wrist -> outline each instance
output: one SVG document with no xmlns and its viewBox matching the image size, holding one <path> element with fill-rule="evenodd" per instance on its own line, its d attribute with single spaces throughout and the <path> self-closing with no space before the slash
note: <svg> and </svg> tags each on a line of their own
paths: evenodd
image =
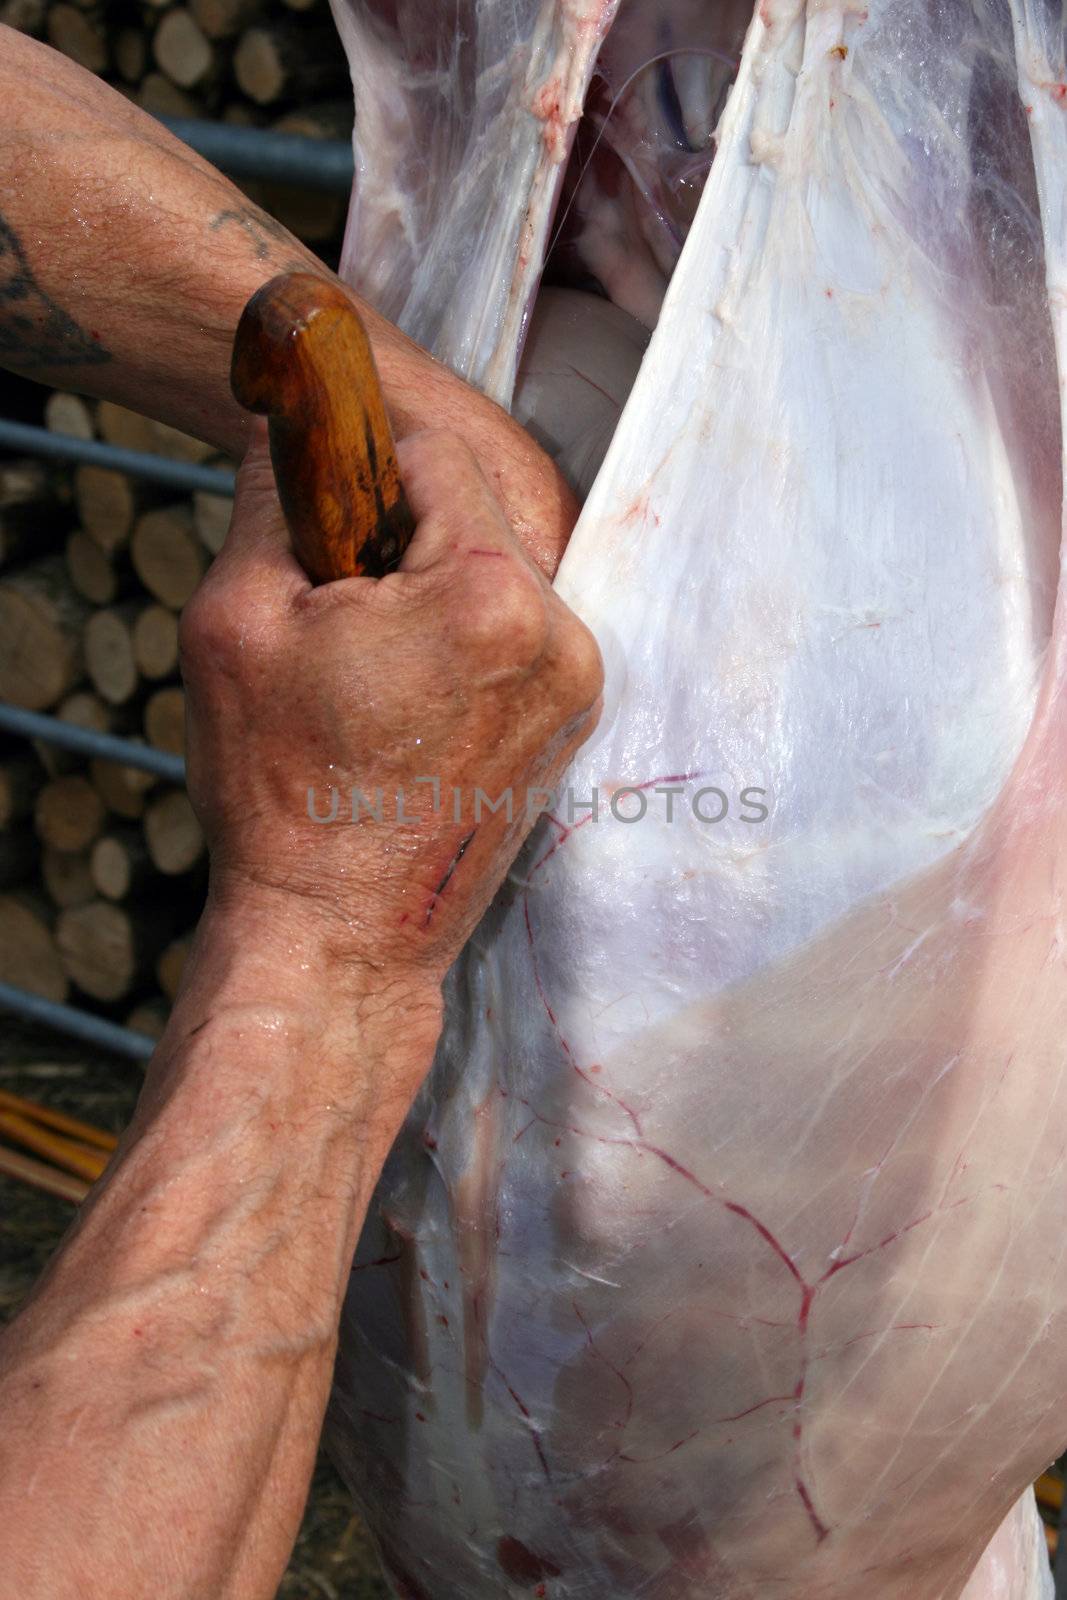
<svg viewBox="0 0 1067 1600">
<path fill-rule="evenodd" d="M 426 971 L 363 959 L 338 939 L 336 915 L 300 894 L 213 872 L 210 891 L 171 1022 L 176 1039 L 187 1038 L 209 1018 L 226 1012 L 269 1019 L 290 1037 L 312 1041 L 314 1049 L 298 1053 L 297 1071 L 338 1096 L 358 1101 L 367 1088 L 377 1104 L 402 1100 L 401 1117 L 431 1064 L 441 1026 L 442 997 L 440 981 Z M 288 1071 L 288 1054 L 277 1052 L 278 1070 Z"/>
</svg>

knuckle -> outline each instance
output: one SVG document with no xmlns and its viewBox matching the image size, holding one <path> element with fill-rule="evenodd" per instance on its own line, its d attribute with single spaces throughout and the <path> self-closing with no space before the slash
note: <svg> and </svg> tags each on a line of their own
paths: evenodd
<svg viewBox="0 0 1067 1600">
<path fill-rule="evenodd" d="M 459 432 L 446 426 L 426 428 L 408 437 L 405 443 L 407 448 L 423 455 L 427 455 L 450 462 L 474 465 L 476 459 L 472 450 Z"/>
<path fill-rule="evenodd" d="M 468 585 L 459 598 L 457 613 L 458 638 L 463 651 L 478 659 L 483 666 L 530 671 L 544 654 L 549 632 L 547 596 L 535 574 L 516 561 L 493 561 L 492 581 L 479 581 Z"/>
<path fill-rule="evenodd" d="M 233 588 L 205 580 L 185 607 L 179 623 L 179 650 L 183 671 L 195 674 L 213 670 L 232 671 L 244 649 L 244 608 Z"/>
<path fill-rule="evenodd" d="M 558 629 L 554 654 L 558 688 L 562 707 L 572 715 L 587 713 L 600 700 L 604 685 L 604 667 L 599 647 L 590 629 L 572 612 L 566 609 L 564 618 Z"/>
<path fill-rule="evenodd" d="M 178 635 L 179 649 L 183 668 L 197 668 L 206 659 L 210 657 L 221 622 L 218 605 L 210 591 L 209 583 L 202 583 L 186 604 L 179 619 Z"/>
<path fill-rule="evenodd" d="M 402 479 L 417 502 L 439 493 L 443 486 L 454 492 L 457 486 L 461 489 L 473 479 L 480 479 L 480 472 L 476 458 L 465 440 L 455 431 L 442 427 L 422 430 L 406 437 L 396 446 Z"/>
</svg>

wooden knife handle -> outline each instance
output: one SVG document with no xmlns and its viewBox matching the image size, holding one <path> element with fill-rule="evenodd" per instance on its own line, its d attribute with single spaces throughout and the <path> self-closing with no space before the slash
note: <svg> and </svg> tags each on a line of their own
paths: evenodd
<svg viewBox="0 0 1067 1600">
<path fill-rule="evenodd" d="M 371 348 L 360 317 L 342 287 L 308 272 L 282 275 L 264 284 L 245 306 L 235 335 L 231 372 L 232 391 L 242 407 L 268 416 L 271 454 L 280 499 L 298 559 L 316 584 L 358 575 L 381 577 L 397 565 L 414 532 L 414 522 L 401 485 L 394 444 Z"/>
</svg>

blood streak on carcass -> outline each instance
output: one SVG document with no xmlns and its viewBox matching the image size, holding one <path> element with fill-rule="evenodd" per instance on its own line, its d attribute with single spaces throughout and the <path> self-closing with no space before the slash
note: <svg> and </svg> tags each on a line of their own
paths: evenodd
<svg viewBox="0 0 1067 1600">
<path fill-rule="evenodd" d="M 519 1540 L 511 1536 L 503 1536 L 497 1546 L 497 1559 L 506 1576 L 514 1582 L 529 1584 L 560 1575 L 560 1568 L 546 1558 L 537 1555 Z"/>
</svg>

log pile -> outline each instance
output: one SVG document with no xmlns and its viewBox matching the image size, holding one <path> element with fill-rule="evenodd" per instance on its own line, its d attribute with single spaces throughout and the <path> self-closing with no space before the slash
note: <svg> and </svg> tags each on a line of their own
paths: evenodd
<svg viewBox="0 0 1067 1600">
<path fill-rule="evenodd" d="M 347 63 L 326 0 L 146 0 L 133 6 L 126 0 L 0 0 L 0 21 L 41 38 L 154 115 L 219 119 L 243 126 L 267 127 L 315 138 L 348 138 L 353 123 Z M 335 260 L 347 206 L 343 196 L 299 188 L 241 181 L 248 195 L 297 235 Z"/>
<path fill-rule="evenodd" d="M 184 698 L 178 666 L 178 617 L 224 538 L 231 500 L 207 493 L 184 499 L 103 469 L 0 459 L 0 699 L 92 730 L 138 740 L 174 755 L 184 754 Z M 207 881 L 204 839 L 184 791 L 137 769 L 14 738 L 0 743 L 0 979 L 57 1001 L 74 1003 L 158 1036 L 176 991 Z M 48 428 L 179 458 L 217 463 L 205 446 L 109 404 L 56 393 L 45 404 Z"/>
<path fill-rule="evenodd" d="M 178 668 L 178 615 L 225 537 L 232 502 L 205 492 L 186 498 L 98 466 L 65 467 L 0 456 L 0 700 L 180 755 L 184 739 L 184 704 Z M 137 769 L 0 736 L 0 980 L 78 1005 L 158 1036 L 178 985 L 203 896 L 206 869 L 203 839 L 184 792 Z M 0 22 L 46 41 L 153 115 L 215 119 L 315 138 L 348 138 L 353 120 L 346 60 L 325 0 L 0 0 Z M 114 404 L 54 392 L 45 403 L 44 423 L 53 431 L 191 462 L 211 462 L 208 447 Z M 347 208 L 344 196 L 241 180 L 248 196 L 335 265 Z"/>
</svg>

